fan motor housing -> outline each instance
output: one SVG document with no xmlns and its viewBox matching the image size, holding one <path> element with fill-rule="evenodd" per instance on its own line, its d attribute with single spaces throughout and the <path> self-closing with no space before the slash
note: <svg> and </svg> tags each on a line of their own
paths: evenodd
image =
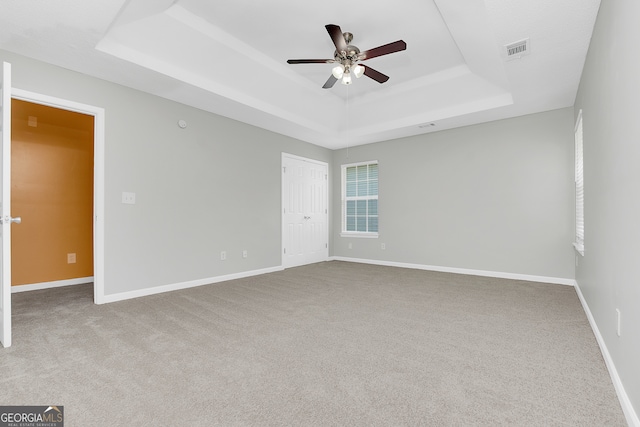
<svg viewBox="0 0 640 427">
<path fill-rule="evenodd" d="M 344 65 L 352 65 L 358 60 L 358 56 L 360 53 L 360 49 L 356 46 L 348 44 L 353 40 L 353 34 L 349 32 L 344 32 L 343 36 L 347 45 L 346 50 L 343 55 L 343 52 L 334 51 L 334 59 L 338 62 Z"/>
<path fill-rule="evenodd" d="M 341 62 L 345 60 L 356 61 L 358 58 L 359 53 L 360 55 L 360 51 L 358 47 L 352 45 L 348 45 L 345 53 L 343 56 L 343 53 L 336 50 L 334 53 L 334 58 L 337 62 Z"/>
</svg>

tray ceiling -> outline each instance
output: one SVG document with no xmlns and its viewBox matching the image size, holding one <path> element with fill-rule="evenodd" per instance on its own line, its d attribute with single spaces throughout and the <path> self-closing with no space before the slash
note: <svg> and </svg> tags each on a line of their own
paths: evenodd
<svg viewBox="0 0 640 427">
<path fill-rule="evenodd" d="M 128 86 L 328 148 L 335 149 L 544 111 L 573 105 L 600 0 L 529 1 L 513 0 L 400 1 L 392 4 L 380 1 L 343 1 L 304 2 L 289 0 L 258 2 L 246 0 L 182 0 L 78 1 L 45 2 L 25 0 L 4 5 L 0 23 L 0 48 Z M 333 23 L 354 34 L 353 44 L 364 50 L 401 39 L 407 43 L 407 50 L 368 60 L 365 64 L 391 77 L 384 85 L 364 76 L 348 87 L 338 83 L 331 89 L 321 89 L 331 72 L 332 64 L 288 65 L 287 58 L 333 58 L 334 47 L 324 27 Z M 506 45 L 529 38 L 529 54 L 507 61 Z"/>
</svg>

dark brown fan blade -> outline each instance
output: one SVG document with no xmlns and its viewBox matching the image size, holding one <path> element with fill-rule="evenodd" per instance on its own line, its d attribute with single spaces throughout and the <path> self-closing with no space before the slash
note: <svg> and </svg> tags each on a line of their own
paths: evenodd
<svg viewBox="0 0 640 427">
<path fill-rule="evenodd" d="M 347 45 L 341 28 L 337 25 L 331 24 L 325 26 L 338 52 L 342 52 L 347 50 Z"/>
<path fill-rule="evenodd" d="M 394 42 L 371 49 L 360 53 L 357 57 L 361 60 L 365 60 L 380 56 L 389 54 L 404 50 L 407 48 L 406 44 L 403 40 L 399 40 Z"/>
<path fill-rule="evenodd" d="M 365 65 L 360 65 L 364 67 L 364 75 L 365 75 L 376 81 L 380 83 L 383 83 L 389 80 L 389 76 L 386 75 Z"/>
<path fill-rule="evenodd" d="M 288 62 L 286 63 L 293 64 L 299 64 L 318 63 L 331 63 L 335 61 L 332 59 L 290 59 L 286 61 Z"/>
<path fill-rule="evenodd" d="M 338 79 L 333 76 L 333 74 L 332 74 L 323 86 L 324 89 L 327 89 L 332 88 L 337 81 Z"/>
</svg>

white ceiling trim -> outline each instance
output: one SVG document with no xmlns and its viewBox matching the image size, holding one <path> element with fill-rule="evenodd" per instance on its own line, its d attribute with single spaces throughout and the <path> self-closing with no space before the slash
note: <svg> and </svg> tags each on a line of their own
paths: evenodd
<svg viewBox="0 0 640 427">
<path fill-rule="evenodd" d="M 471 0 L 464 0 L 465 6 L 473 5 L 473 15 L 460 12 L 460 4 L 453 8 L 450 3 L 440 1 L 436 3 L 442 17 L 447 18 L 446 27 L 465 61 L 453 67 L 367 93 L 341 100 L 336 91 L 323 91 L 296 72 L 294 68 L 261 52 L 176 2 L 158 14 L 156 5 L 151 16 L 143 16 L 120 25 L 116 22 L 98 44 L 95 49 L 158 72 L 298 126 L 298 131 L 289 133 L 293 136 L 334 148 L 349 143 L 347 134 L 364 142 L 374 142 L 378 133 L 415 126 L 425 122 L 463 115 L 504 106 L 513 99 L 505 90 L 508 85 L 502 61 L 494 41 L 487 37 L 469 37 L 469 30 L 483 34 L 481 30 L 489 24 L 484 9 Z M 304 92 L 310 103 L 293 102 L 282 94 L 286 93 L 295 84 L 297 92 Z M 256 73 L 267 79 L 268 84 L 252 85 L 250 93 L 246 90 L 248 82 L 254 81 Z M 376 104 L 387 105 L 393 108 L 373 109 L 367 107 Z M 308 135 L 300 135 L 299 127 L 307 129 Z M 276 127 L 267 124 L 268 129 L 276 131 Z M 414 111 L 425 111 L 417 116 Z M 454 101 L 458 105 L 446 105 Z M 448 96 L 455 92 L 458 96 Z"/>
</svg>

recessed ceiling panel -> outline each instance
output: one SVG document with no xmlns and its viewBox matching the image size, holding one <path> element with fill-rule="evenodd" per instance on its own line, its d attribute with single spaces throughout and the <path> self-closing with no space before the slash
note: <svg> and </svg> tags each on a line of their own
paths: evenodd
<svg viewBox="0 0 640 427">
<path fill-rule="evenodd" d="M 353 44 L 363 51 L 401 39 L 407 43 L 410 56 L 402 52 L 368 60 L 366 64 L 390 76 L 393 81 L 399 83 L 465 63 L 447 26 L 434 2 L 413 0 L 399 3 L 359 0 L 347 2 L 335 0 L 327 0 L 320 2 L 302 2 L 298 0 L 280 0 L 265 2 L 242 0 L 231 2 L 207 2 L 200 0 L 180 0 L 178 4 L 282 64 L 288 59 L 310 58 L 332 59 L 335 48 L 325 28 L 327 24 L 339 25 L 343 31 L 353 33 Z M 332 66 L 327 64 L 305 64 L 301 65 L 290 65 L 296 72 L 307 78 L 320 88 L 330 75 Z M 370 91 L 380 84 L 362 79 L 366 84 L 353 85 L 352 92 Z M 335 94 L 344 97 L 340 92 Z"/>
<path fill-rule="evenodd" d="M 158 4 L 140 0 L 132 0 L 96 48 L 102 51 L 161 73 L 279 120 L 265 127 L 281 132 L 279 123 L 288 122 L 298 129 L 291 136 L 335 147 L 347 132 L 357 132 L 363 139 L 373 141 L 377 134 L 427 121 L 501 107 L 512 101 L 503 63 L 493 40 L 486 32 L 488 21 L 482 5 L 472 0 L 462 0 L 454 7 L 445 2 L 415 1 L 402 7 L 411 7 L 412 14 L 383 2 L 350 2 L 349 7 L 364 12 L 360 14 L 342 14 L 343 2 L 329 0 L 321 4 L 284 0 L 258 4 L 244 0 L 227 3 L 198 0 L 182 0 L 159 9 Z M 389 76 L 390 80 L 382 84 L 364 75 L 348 86 L 337 84 L 329 90 L 321 87 L 330 75 L 333 64 L 287 64 L 287 59 L 331 59 L 336 49 L 326 29 L 327 24 L 340 24 L 342 31 L 355 34 L 352 43 L 363 51 L 402 39 L 409 46 L 405 50 L 367 60 L 364 64 Z M 255 118 L 253 124 L 266 122 Z"/>
</svg>

